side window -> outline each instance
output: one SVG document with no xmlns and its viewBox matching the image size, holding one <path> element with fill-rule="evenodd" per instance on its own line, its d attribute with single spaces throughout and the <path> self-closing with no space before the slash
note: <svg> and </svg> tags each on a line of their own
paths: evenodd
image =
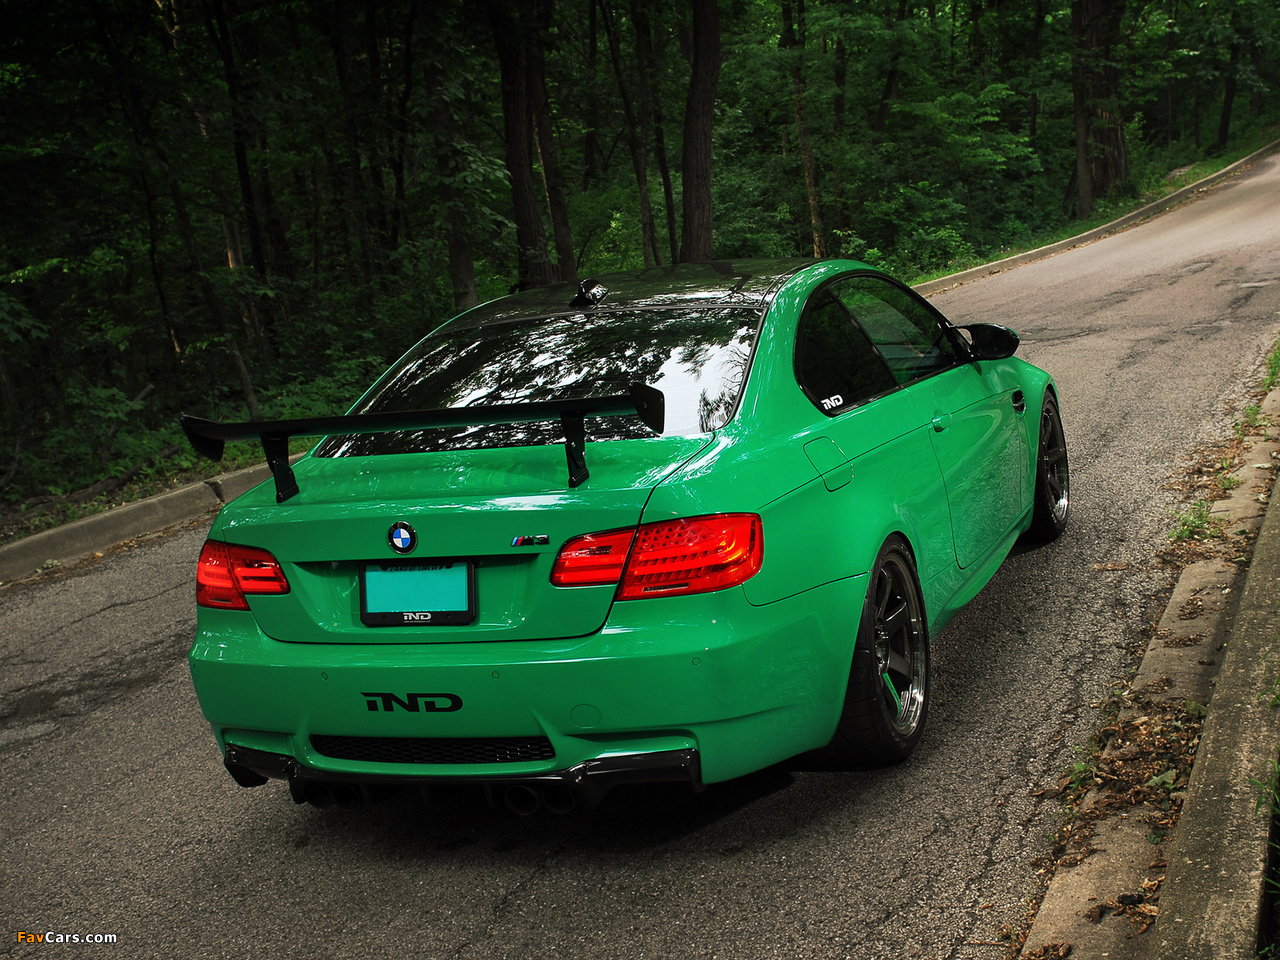
<svg viewBox="0 0 1280 960">
<path fill-rule="evenodd" d="M 865 274 L 840 281 L 831 286 L 830 291 L 854 316 L 884 358 L 897 383 L 904 384 L 954 366 L 960 359 L 957 349 L 942 328 L 936 315 L 909 292 L 880 277 Z"/>
<path fill-rule="evenodd" d="M 818 409 L 831 416 L 851 406 L 894 388 L 896 384 L 864 332 L 852 321 L 847 310 L 826 291 L 821 291 L 808 303 L 798 326 L 795 350 L 795 373 L 802 390 Z"/>
</svg>

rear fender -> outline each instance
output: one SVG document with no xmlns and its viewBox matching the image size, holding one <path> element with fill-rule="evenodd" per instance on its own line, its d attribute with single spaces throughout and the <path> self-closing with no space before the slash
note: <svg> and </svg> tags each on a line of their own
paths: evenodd
<svg viewBox="0 0 1280 960">
<path fill-rule="evenodd" d="M 946 494 L 926 432 L 918 429 L 821 474 L 803 450 L 813 435 L 786 438 L 761 454 L 758 442 L 752 449 L 753 455 L 737 457 L 733 444 L 720 440 L 655 489 L 643 514 L 646 521 L 721 512 L 752 512 L 762 516 L 764 543 L 763 569 L 742 587 L 749 603 L 760 607 L 836 581 L 866 575 L 885 539 L 896 532 L 909 542 L 922 571 L 955 566 Z M 926 609 L 933 610 L 940 600 L 926 592 Z M 927 584 L 932 577 L 920 574 L 921 582 Z"/>
</svg>

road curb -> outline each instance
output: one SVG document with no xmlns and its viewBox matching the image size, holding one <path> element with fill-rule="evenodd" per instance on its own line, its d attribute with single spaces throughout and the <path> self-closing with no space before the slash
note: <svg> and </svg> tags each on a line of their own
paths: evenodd
<svg viewBox="0 0 1280 960">
<path fill-rule="evenodd" d="M 191 520 L 216 509 L 270 477 L 270 473 L 265 463 L 194 483 L 145 499 L 121 505 L 104 512 L 0 546 L 0 582 L 26 577 L 55 565 L 71 562 L 107 549 L 120 542 Z"/>
<path fill-rule="evenodd" d="M 1189 701 L 1209 705 L 1178 821 L 1163 845 L 1152 846 L 1143 806 L 1099 820 L 1081 855 L 1060 863 L 1039 905 L 1020 956 L 1043 957 L 1067 955 L 1142 960 L 1255 960 L 1265 917 L 1272 815 L 1260 802 L 1262 784 L 1271 777 L 1280 742 L 1280 708 L 1271 703 L 1280 690 L 1280 513 L 1269 508 L 1276 492 L 1269 477 L 1280 467 L 1280 391 L 1267 395 L 1261 409 L 1270 426 L 1265 437 L 1251 443 L 1234 475 L 1240 482 L 1227 497 L 1213 502 L 1212 515 L 1237 534 L 1253 535 L 1251 560 L 1243 572 L 1222 557 L 1195 562 L 1182 569 L 1128 692 L 1137 697 L 1120 717 Z M 1156 908 L 1137 919 L 1156 922 L 1143 932 L 1118 905 L 1123 895 Z"/>
<path fill-rule="evenodd" d="M 1256 957 L 1266 895 L 1272 813 L 1262 802 L 1261 785 L 1272 777 L 1280 739 L 1280 709 L 1272 704 L 1280 675 L 1280 511 L 1268 509 L 1257 539 L 1206 721 L 1179 823 L 1169 846 L 1167 875 L 1162 894 L 1152 956 L 1172 960 L 1252 960 Z"/>
</svg>

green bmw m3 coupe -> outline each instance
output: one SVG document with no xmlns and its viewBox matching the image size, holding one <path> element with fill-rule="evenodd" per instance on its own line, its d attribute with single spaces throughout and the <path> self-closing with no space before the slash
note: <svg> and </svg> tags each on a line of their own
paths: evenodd
<svg viewBox="0 0 1280 960">
<path fill-rule="evenodd" d="M 1015 357 L 1017 334 L 997 324 L 954 325 L 907 287 L 858 261 L 724 261 L 656 268 L 530 290 L 477 307 L 436 327 L 371 387 L 346 416 L 227 425 L 186 416 L 182 425 L 198 451 L 217 459 L 226 440 L 261 439 L 274 478 L 221 510 L 198 562 L 198 629 L 189 659 L 196 692 L 233 778 L 246 787 L 284 778 L 297 802 L 356 806 L 394 785 L 477 784 L 518 812 L 595 805 L 614 784 L 671 780 L 702 788 L 816 750 L 830 763 L 859 767 L 903 761 L 919 743 L 930 707 L 930 639 L 988 582 L 1020 535 L 1054 539 L 1067 525 L 1070 481 L 1056 385 L 1046 372 Z M 291 436 L 323 437 L 307 455 L 290 465 Z"/>
</svg>

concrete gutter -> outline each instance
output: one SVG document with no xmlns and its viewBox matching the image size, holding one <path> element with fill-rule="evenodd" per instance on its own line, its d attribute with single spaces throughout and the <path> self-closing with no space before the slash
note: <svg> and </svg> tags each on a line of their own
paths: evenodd
<svg viewBox="0 0 1280 960">
<path fill-rule="evenodd" d="M 1271 702 L 1280 692 L 1280 510 L 1268 509 L 1251 558 L 1242 596 L 1219 673 L 1180 818 L 1167 852 L 1168 868 L 1150 956 L 1172 960 L 1253 960 L 1257 957 L 1259 931 L 1265 927 L 1272 812 L 1263 802 L 1262 787 L 1274 774 L 1280 742 L 1280 708 Z"/>
<path fill-rule="evenodd" d="M 1239 482 L 1224 499 L 1213 501 L 1212 515 L 1236 534 L 1252 538 L 1252 560 L 1245 571 L 1223 557 L 1205 558 L 1183 568 L 1127 693 L 1116 722 L 1133 721 L 1139 714 L 1172 712 L 1189 702 L 1210 705 L 1177 823 L 1163 844 L 1153 845 L 1148 806 L 1106 808 L 1120 797 L 1101 786 L 1084 799 L 1084 847 L 1072 847 L 1059 863 L 1038 908 L 1021 955 L 1026 958 L 1071 957 L 1104 957 L 1118 960 L 1256 960 L 1259 934 L 1266 926 L 1271 813 L 1259 800 L 1280 746 L 1280 708 L 1270 704 L 1280 687 L 1280 509 L 1272 510 L 1273 477 L 1280 464 L 1280 392 L 1271 393 L 1261 407 L 1269 425 L 1266 437 L 1252 442 L 1234 476 Z M 1135 916 L 1117 908 L 1126 900 L 1143 905 Z M 1092 810 L 1101 810 L 1101 820 L 1086 819 Z"/>
<path fill-rule="evenodd" d="M 215 510 L 270 477 L 266 463 L 184 486 L 150 498 L 121 505 L 101 513 L 0 546 L 0 582 L 26 577 L 59 564 L 71 562 L 105 550 L 118 543 L 188 521 Z"/>
</svg>

